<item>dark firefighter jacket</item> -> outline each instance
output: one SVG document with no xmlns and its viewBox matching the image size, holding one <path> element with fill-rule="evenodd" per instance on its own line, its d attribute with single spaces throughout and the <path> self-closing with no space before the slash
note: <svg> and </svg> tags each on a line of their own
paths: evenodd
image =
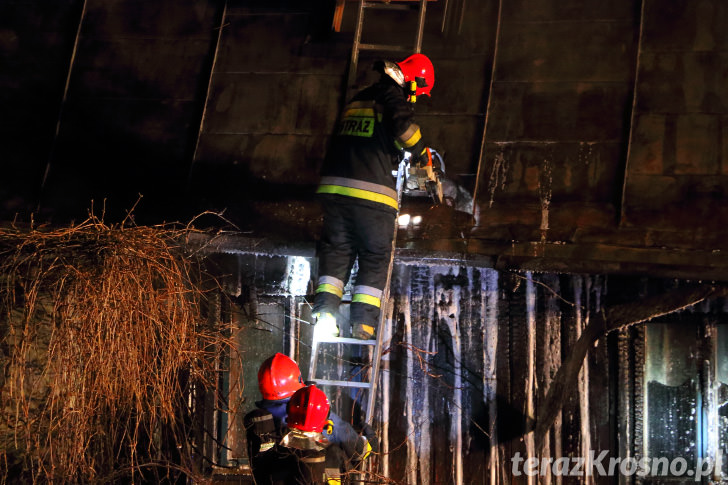
<svg viewBox="0 0 728 485">
<path fill-rule="evenodd" d="M 321 194 L 333 194 L 353 198 L 366 205 L 395 211 L 399 208 L 392 169 L 398 164 L 402 148 L 412 153 L 414 162 L 418 160 L 425 147 L 419 127 L 413 120 L 414 114 L 412 105 L 407 101 L 405 91 L 386 75 L 382 75 L 380 81 L 356 94 L 345 109 L 332 139 L 321 173 L 321 180 L 317 192 Z"/>
<path fill-rule="evenodd" d="M 326 452 L 301 452 L 284 447 L 280 443 L 287 430 L 284 420 L 275 417 L 271 410 L 279 406 L 271 405 L 280 401 L 263 401 L 256 403 L 258 407 L 244 416 L 249 461 L 257 484 L 275 485 L 327 483 L 327 478 L 334 478 L 354 468 L 366 457 L 372 449 L 377 450 L 374 432 L 367 428 L 366 436 L 359 435 L 353 428 L 334 413 L 330 415 L 333 426 L 333 433 L 324 433 L 330 445 Z M 335 479 L 328 483 L 338 483 Z"/>
</svg>

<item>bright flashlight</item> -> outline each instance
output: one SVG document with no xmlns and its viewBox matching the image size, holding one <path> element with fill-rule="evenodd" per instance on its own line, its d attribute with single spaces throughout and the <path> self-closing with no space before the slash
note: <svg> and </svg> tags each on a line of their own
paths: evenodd
<svg viewBox="0 0 728 485">
<path fill-rule="evenodd" d="M 403 214 L 398 217 L 398 224 L 401 226 L 406 226 L 409 224 L 410 220 L 410 215 L 408 214 Z"/>
</svg>

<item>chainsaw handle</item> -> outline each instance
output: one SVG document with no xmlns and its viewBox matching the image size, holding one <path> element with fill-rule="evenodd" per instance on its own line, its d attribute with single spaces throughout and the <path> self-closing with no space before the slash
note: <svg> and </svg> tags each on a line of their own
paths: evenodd
<svg viewBox="0 0 728 485">
<path fill-rule="evenodd" d="M 423 150 L 421 159 L 422 158 L 426 159 L 427 164 L 426 162 L 423 166 L 432 166 L 433 164 L 432 155 L 432 151 L 429 147 L 425 147 Z"/>
</svg>

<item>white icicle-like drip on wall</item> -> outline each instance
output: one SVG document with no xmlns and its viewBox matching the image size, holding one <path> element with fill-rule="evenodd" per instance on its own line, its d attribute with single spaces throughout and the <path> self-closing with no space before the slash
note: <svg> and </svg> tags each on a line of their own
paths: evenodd
<svg viewBox="0 0 728 485">
<path fill-rule="evenodd" d="M 560 308 L 560 281 L 558 276 L 542 275 L 542 283 L 547 286 L 548 290 L 542 292 L 541 296 L 545 301 L 545 324 L 543 328 L 543 338 L 541 338 L 541 353 L 543 361 L 538 366 L 542 373 L 543 390 L 549 389 L 553 379 L 561 364 L 562 359 L 561 336 L 561 328 L 562 316 Z M 563 455 L 562 430 L 562 414 L 559 412 L 541 450 L 542 457 L 552 457 L 555 464 Z M 546 485 L 553 483 L 560 485 L 563 481 L 563 474 L 545 474 L 541 479 L 541 484 Z"/>
<path fill-rule="evenodd" d="M 541 209 L 541 222 L 540 226 L 541 240 L 542 247 L 539 249 L 542 255 L 544 250 L 543 246 L 547 239 L 547 235 L 549 228 L 549 212 L 552 195 L 552 186 L 553 182 L 551 158 L 545 158 L 543 162 L 543 166 L 539 172 L 539 181 L 538 190 Z"/>
<path fill-rule="evenodd" d="M 491 171 L 489 178 L 488 188 L 489 194 L 489 207 L 492 207 L 497 189 L 505 189 L 509 167 L 505 154 L 505 146 L 501 144 L 499 147 L 499 151 L 495 154 Z"/>
<path fill-rule="evenodd" d="M 490 485 L 497 485 L 498 481 L 499 461 L 499 453 L 497 431 L 497 403 L 496 399 L 497 393 L 497 370 L 498 321 L 498 300 L 499 296 L 498 277 L 498 272 L 490 269 L 482 269 L 480 283 L 482 289 L 481 298 L 481 314 L 484 319 L 483 348 L 483 398 L 488 407 L 489 459 Z"/>
<path fill-rule="evenodd" d="M 406 419 L 406 442 L 407 458 L 405 478 L 408 484 L 429 484 L 431 480 L 432 452 L 430 393 L 430 378 L 425 367 L 428 355 L 415 355 L 420 351 L 434 351 L 432 335 L 434 314 L 432 308 L 435 293 L 432 274 L 428 266 L 415 266 L 407 269 L 409 287 L 400 298 L 400 309 L 403 314 L 405 347 L 406 402 L 404 411 Z"/>
<path fill-rule="evenodd" d="M 589 386 L 588 353 L 581 368 L 578 379 L 579 413 L 581 425 L 581 456 L 589 458 L 589 451 L 591 447 L 591 436 L 589 426 L 590 421 L 589 414 Z M 575 319 L 576 339 L 579 339 L 583 330 L 589 322 L 589 315 L 591 282 L 588 277 L 575 276 L 574 279 L 574 299 L 576 307 Z M 586 475 L 585 484 L 593 484 L 594 482 L 592 475 Z M 586 469 L 591 470 L 592 463 L 586 463 Z"/>
<path fill-rule="evenodd" d="M 526 273 L 526 284 L 527 336 L 527 375 L 525 393 L 526 397 L 525 410 L 525 416 L 529 421 L 535 419 L 535 365 L 536 343 L 536 293 L 534 285 L 532 272 Z M 536 456 L 534 432 L 530 432 L 525 436 L 526 452 L 526 459 L 530 459 Z M 526 482 L 530 485 L 535 485 L 536 481 L 536 475 L 529 475 Z"/>
<path fill-rule="evenodd" d="M 435 288 L 436 316 L 437 320 L 442 322 L 448 327 L 452 341 L 453 361 L 453 394 L 450 401 L 451 408 L 450 445 L 453 455 L 453 468 L 452 473 L 453 485 L 459 485 L 463 483 L 463 431 L 462 422 L 463 416 L 462 361 L 460 327 L 459 325 L 460 315 L 461 287 L 456 284 L 450 289 L 446 289 L 440 286 Z M 439 269 L 442 275 L 452 274 L 452 268 L 443 267 Z"/>
<path fill-rule="evenodd" d="M 288 356 L 297 356 L 299 351 L 298 345 L 300 334 L 299 314 L 297 302 L 297 297 L 306 295 L 308 291 L 308 287 L 311 276 L 311 266 L 310 261 L 306 258 L 298 256 L 288 257 L 286 273 L 281 283 L 283 291 L 288 294 L 289 306 L 288 325 L 289 335 L 288 341 L 289 343 Z"/>
<path fill-rule="evenodd" d="M 421 410 L 418 410 L 418 416 L 415 416 L 414 403 L 415 399 L 414 372 L 414 358 L 413 353 L 414 344 L 412 336 L 412 330 L 411 313 L 408 311 L 404 313 L 405 335 L 405 340 L 410 346 L 406 353 L 406 396 L 408 397 L 405 404 L 405 409 L 407 428 L 407 439 L 406 443 L 407 453 L 407 484 L 417 484 L 417 478 L 418 451 L 416 446 L 418 425 L 416 421 L 420 416 Z M 406 295 L 407 307 L 409 310 L 409 297 Z"/>
<path fill-rule="evenodd" d="M 418 448 L 420 479 L 421 478 L 423 484 L 429 484 L 431 479 L 431 432 L 429 424 L 430 418 L 430 396 L 427 385 L 419 385 L 417 388 L 416 402 L 420 403 L 420 411 L 418 418 L 420 425 L 418 431 L 418 438 L 417 442 Z M 412 341 L 417 347 L 431 352 L 435 351 L 432 335 L 433 326 L 432 323 L 432 312 L 428 311 L 424 316 L 424 318 L 414 334 Z M 425 273 L 428 278 L 428 291 L 429 301 L 433 301 L 434 296 L 429 291 L 432 287 L 431 280 L 431 274 L 428 268 Z M 414 370 L 414 355 L 410 354 L 413 372 Z M 429 375 L 422 375 L 424 383 L 428 382 Z M 419 339 L 414 338 L 419 335 Z"/>
</svg>

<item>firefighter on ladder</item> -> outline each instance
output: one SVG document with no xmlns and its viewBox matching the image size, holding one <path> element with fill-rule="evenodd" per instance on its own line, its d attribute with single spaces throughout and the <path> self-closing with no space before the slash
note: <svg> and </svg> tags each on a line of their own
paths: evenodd
<svg viewBox="0 0 728 485">
<path fill-rule="evenodd" d="M 356 94 L 346 107 L 332 140 L 322 168 L 320 184 L 316 192 L 322 197 L 324 221 L 318 249 L 319 273 L 313 308 L 315 332 L 339 335 L 336 319 L 341 298 L 355 260 L 358 259 L 358 268 L 350 310 L 353 337 L 361 339 L 372 339 L 375 334 L 391 254 L 398 203 L 398 196 L 392 171 L 398 164 L 405 150 L 412 154 L 411 164 L 424 165 L 430 157 L 419 127 L 414 120 L 413 104 L 419 95 L 429 95 L 435 81 L 434 70 L 431 62 L 424 54 L 415 54 L 400 62 L 378 61 L 373 68 L 380 73 L 380 80 Z"/>
<path fill-rule="evenodd" d="M 257 408 L 244 415 L 249 460 L 257 484 L 279 485 L 293 483 L 318 483 L 319 468 L 325 465 L 328 483 L 335 484 L 338 476 L 356 467 L 378 448 L 376 435 L 367 424 L 360 433 L 334 413 L 329 411 L 329 402 L 322 390 L 303 384 L 299 367 L 293 359 L 281 353 L 276 353 L 261 364 L 258 374 L 258 384 L 263 399 L 255 403 Z M 325 419 L 319 424 L 320 413 L 312 409 L 312 416 L 307 416 L 307 407 L 301 404 L 310 402 L 324 407 L 324 399 L 326 407 Z M 291 450 L 306 450 L 318 452 L 300 452 Z"/>
</svg>

